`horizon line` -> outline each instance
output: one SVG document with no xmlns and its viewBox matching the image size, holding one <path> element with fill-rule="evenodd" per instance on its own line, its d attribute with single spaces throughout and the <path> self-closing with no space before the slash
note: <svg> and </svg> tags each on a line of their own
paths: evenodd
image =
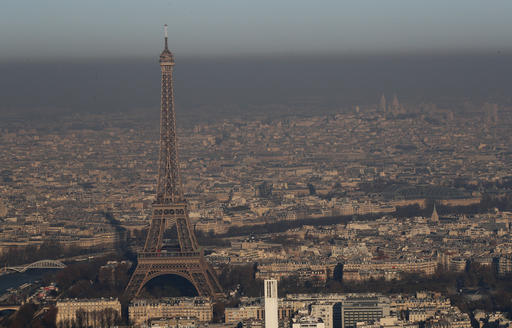
<svg viewBox="0 0 512 328">
<path fill-rule="evenodd" d="M 221 54 L 197 54 L 173 52 L 176 56 L 186 60 L 205 60 L 210 59 L 214 60 L 231 59 L 264 59 L 268 58 L 279 59 L 305 59 L 313 57 L 324 58 L 375 58 L 380 57 L 384 58 L 403 57 L 439 57 L 462 56 L 490 56 L 492 55 L 505 57 L 512 56 L 512 48 L 510 49 L 475 49 L 471 51 L 463 49 L 422 51 L 409 51 L 393 52 L 389 51 L 373 52 L 306 52 L 299 53 L 293 52 L 281 52 L 243 53 Z M 57 56 L 38 56 L 34 58 L 30 57 L 16 57 L 8 56 L 4 58 L 0 57 L 0 64 L 11 63 L 70 61 L 86 61 L 109 60 L 158 60 L 159 56 L 158 50 L 153 56 L 147 55 L 127 55 L 117 56 L 113 54 L 103 55 L 79 55 Z"/>
</svg>

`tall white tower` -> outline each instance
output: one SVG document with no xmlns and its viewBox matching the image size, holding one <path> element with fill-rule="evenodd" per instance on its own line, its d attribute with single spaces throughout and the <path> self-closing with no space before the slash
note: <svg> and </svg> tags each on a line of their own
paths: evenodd
<svg viewBox="0 0 512 328">
<path fill-rule="evenodd" d="M 264 283 L 265 308 L 265 328 L 278 328 L 278 305 L 277 280 L 272 279 L 268 280 L 265 280 Z"/>
</svg>

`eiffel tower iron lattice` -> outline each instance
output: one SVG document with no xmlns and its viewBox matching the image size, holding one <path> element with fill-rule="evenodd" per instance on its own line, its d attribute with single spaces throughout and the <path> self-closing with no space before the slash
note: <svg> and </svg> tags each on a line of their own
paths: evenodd
<svg viewBox="0 0 512 328">
<path fill-rule="evenodd" d="M 181 276 L 191 282 L 200 296 L 223 297 L 223 291 L 212 268 L 205 259 L 203 251 L 198 244 L 189 220 L 187 203 L 184 197 L 180 177 L 177 146 L 174 102 L 173 79 L 174 57 L 168 48 L 167 26 L 165 26 L 165 47 L 160 56 L 161 78 L 161 101 L 159 162 L 156 199 L 152 206 L 152 217 L 143 252 L 138 253 L 137 266 L 125 290 L 125 296 L 130 299 L 139 296 L 145 284 L 156 277 L 169 274 Z M 164 232 L 168 229 L 175 227 L 179 246 L 177 250 L 171 252 L 163 250 Z"/>
</svg>

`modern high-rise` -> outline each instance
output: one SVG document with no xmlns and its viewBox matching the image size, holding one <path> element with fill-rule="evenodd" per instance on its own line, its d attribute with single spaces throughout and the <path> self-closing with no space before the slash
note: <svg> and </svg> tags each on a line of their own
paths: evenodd
<svg viewBox="0 0 512 328">
<path fill-rule="evenodd" d="M 277 280 L 271 279 L 264 281 L 264 286 L 265 308 L 265 328 L 278 328 L 278 299 L 277 284 Z"/>
</svg>

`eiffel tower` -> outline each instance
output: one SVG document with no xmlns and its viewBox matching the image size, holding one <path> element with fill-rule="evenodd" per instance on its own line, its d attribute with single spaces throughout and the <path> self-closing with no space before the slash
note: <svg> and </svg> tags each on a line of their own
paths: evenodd
<svg viewBox="0 0 512 328">
<path fill-rule="evenodd" d="M 167 25 L 165 25 L 165 47 L 160 56 L 161 78 L 161 101 L 159 161 L 156 199 L 152 205 L 152 218 L 145 242 L 144 250 L 138 254 L 137 266 L 125 290 L 125 296 L 129 299 L 139 296 L 145 284 L 154 278 L 164 275 L 172 274 L 180 276 L 191 282 L 200 296 L 208 296 L 216 298 L 223 296 L 223 291 L 212 268 L 205 259 L 203 252 L 197 242 L 189 220 L 187 203 L 184 197 L 180 178 L 176 134 L 173 82 L 173 70 L 175 63 L 173 54 L 168 49 Z M 176 228 L 175 232 L 178 242 L 170 252 L 164 244 L 164 232 Z"/>
</svg>

